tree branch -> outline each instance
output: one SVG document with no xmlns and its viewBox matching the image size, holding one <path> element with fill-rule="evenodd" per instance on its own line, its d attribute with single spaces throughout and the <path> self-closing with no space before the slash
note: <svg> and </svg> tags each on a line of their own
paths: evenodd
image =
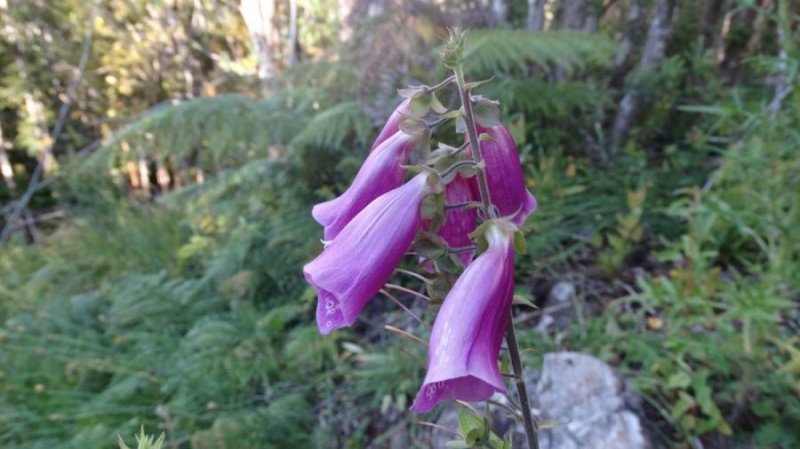
<svg viewBox="0 0 800 449">
<path fill-rule="evenodd" d="M 66 100 L 62 105 L 57 116 L 56 122 L 50 134 L 50 142 L 38 161 L 26 190 L 22 196 L 15 204 L 0 235 L 0 246 L 3 246 L 11 235 L 14 225 L 30 201 L 41 179 L 45 159 L 52 154 L 53 148 L 65 125 L 66 119 L 73 103 L 74 98 L 90 55 L 94 29 L 94 21 L 100 1 L 96 0 L 92 7 L 89 17 L 89 28 L 86 38 L 84 39 L 82 51 L 75 75 L 67 90 Z"/>
</svg>

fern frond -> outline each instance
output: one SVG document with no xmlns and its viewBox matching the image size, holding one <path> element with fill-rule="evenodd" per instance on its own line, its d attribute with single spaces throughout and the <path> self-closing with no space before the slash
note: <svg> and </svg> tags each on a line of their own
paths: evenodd
<svg viewBox="0 0 800 449">
<path fill-rule="evenodd" d="M 340 147 L 350 132 L 355 132 L 359 140 L 363 140 L 371 128 L 370 121 L 356 101 L 342 103 L 325 110 L 314 116 L 301 132 L 290 143 L 297 145 L 309 145 L 325 147 Z"/>
<path fill-rule="evenodd" d="M 473 73 L 492 74 L 496 72 L 507 72 L 514 69 L 524 69 L 528 63 L 553 64 L 567 70 L 576 70 L 592 65 L 609 66 L 613 60 L 614 44 L 612 40 L 600 34 L 590 34 L 568 31 L 536 32 L 514 29 L 471 30 L 467 38 L 465 50 L 465 57 L 468 70 Z"/>
</svg>

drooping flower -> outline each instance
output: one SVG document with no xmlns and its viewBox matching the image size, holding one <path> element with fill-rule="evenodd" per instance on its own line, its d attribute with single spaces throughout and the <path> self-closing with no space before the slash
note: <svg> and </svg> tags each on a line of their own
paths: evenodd
<svg viewBox="0 0 800 449">
<path fill-rule="evenodd" d="M 501 216 L 514 216 L 510 219 L 517 225 L 521 225 L 529 215 L 535 211 L 537 204 L 535 197 L 527 190 L 517 147 L 507 128 L 501 124 L 486 128 L 477 123 L 477 134 L 487 133 L 492 139 L 480 142 L 481 153 L 486 164 L 485 170 L 491 201 L 498 209 Z"/>
<path fill-rule="evenodd" d="M 447 242 L 450 247 L 464 247 L 472 245 L 469 234 L 476 229 L 477 209 L 464 207 L 447 210 L 445 217 L 445 222 L 437 233 Z M 452 206 L 477 201 L 469 180 L 459 175 L 445 187 L 445 203 Z M 458 253 L 459 258 L 465 266 L 469 265 L 474 255 L 474 251 Z"/>
<path fill-rule="evenodd" d="M 304 274 L 307 281 L 317 290 L 318 298 L 316 317 L 320 332 L 325 335 L 337 328 L 352 325 L 362 309 L 378 292 L 388 280 L 397 264 L 408 250 L 420 226 L 420 207 L 424 198 L 434 190 L 429 181 L 429 173 L 420 173 L 405 184 L 378 197 L 353 218 L 334 239 L 330 241 L 319 256 L 304 266 Z"/>
<path fill-rule="evenodd" d="M 333 240 L 353 218 L 372 201 L 379 196 L 401 185 L 405 172 L 401 165 L 405 163 L 410 152 L 414 148 L 413 136 L 397 131 L 377 148 L 371 152 L 356 175 L 351 185 L 345 192 L 335 199 L 315 205 L 311 212 L 314 219 L 324 227 L 324 240 Z"/>
<path fill-rule="evenodd" d="M 505 392 L 505 388 L 498 366 L 498 356 L 503 337 L 508 323 L 514 288 L 513 231 L 509 230 L 510 225 L 494 223 L 487 231 L 488 249 L 472 262 L 461 275 L 447 296 L 436 318 L 429 343 L 428 358 L 428 368 L 424 382 L 411 408 L 416 413 L 428 412 L 439 402 L 446 399 L 455 399 L 472 402 L 486 400 L 495 392 Z"/>
<path fill-rule="evenodd" d="M 370 151 L 373 151 L 385 141 L 400 130 L 400 125 L 404 115 L 410 114 L 410 98 L 407 98 L 397 106 L 386 123 L 373 144 Z"/>
</svg>

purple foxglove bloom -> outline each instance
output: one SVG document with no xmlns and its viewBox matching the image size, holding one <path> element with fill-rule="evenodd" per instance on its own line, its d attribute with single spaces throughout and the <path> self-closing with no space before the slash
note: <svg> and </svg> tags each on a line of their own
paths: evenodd
<svg viewBox="0 0 800 449">
<path fill-rule="evenodd" d="M 493 139 L 480 142 L 481 153 L 486 163 L 485 170 L 491 201 L 499 210 L 501 216 L 509 216 L 513 214 L 511 221 L 517 225 L 521 225 L 530 214 L 534 212 L 537 206 L 537 202 L 535 198 L 526 188 L 524 176 L 517 148 L 508 130 L 501 124 L 491 127 L 483 127 L 477 123 L 477 134 L 486 133 Z"/>
<path fill-rule="evenodd" d="M 375 141 L 370 151 L 374 151 L 379 146 L 386 140 L 399 131 L 401 122 L 404 114 L 410 114 L 409 104 L 411 99 L 405 99 L 393 112 Z"/>
<path fill-rule="evenodd" d="M 505 386 L 498 367 L 498 356 L 503 337 L 508 323 L 514 288 L 514 274 L 513 233 L 494 224 L 487 232 L 488 249 L 467 267 L 448 294 L 436 318 L 429 343 L 427 373 L 423 384 L 411 408 L 413 412 L 421 413 L 429 411 L 439 402 L 446 399 L 454 399 L 472 402 L 486 400 L 495 392 L 505 392 Z"/>
<path fill-rule="evenodd" d="M 473 243 L 468 235 L 476 229 L 477 209 L 473 208 L 460 208 L 447 211 L 445 217 L 445 222 L 439 230 L 438 235 L 445 239 L 450 247 L 463 247 L 473 245 Z M 446 185 L 445 190 L 445 203 L 449 205 L 455 205 L 469 202 L 476 201 L 476 197 L 469 181 L 458 174 L 453 181 Z M 471 262 L 474 255 L 474 251 L 457 254 L 465 267 Z"/>
<path fill-rule="evenodd" d="M 312 211 L 313 218 L 324 227 L 324 240 L 333 240 L 353 218 L 372 201 L 379 196 L 401 185 L 406 171 L 400 166 L 406 162 L 409 153 L 414 147 L 412 136 L 398 131 L 382 143 L 375 151 L 371 152 L 358 172 L 349 188 L 340 196 L 332 200 L 315 205 Z"/>
<path fill-rule="evenodd" d="M 337 328 L 352 325 L 362 309 L 378 292 L 388 280 L 397 264 L 410 247 L 420 224 L 420 207 L 423 200 L 433 189 L 428 180 L 429 174 L 421 173 L 405 184 L 378 197 L 353 218 L 334 239 L 330 241 L 319 256 L 304 266 L 304 274 L 307 281 L 317 290 L 318 298 L 316 317 L 320 332 L 324 335 Z"/>
</svg>

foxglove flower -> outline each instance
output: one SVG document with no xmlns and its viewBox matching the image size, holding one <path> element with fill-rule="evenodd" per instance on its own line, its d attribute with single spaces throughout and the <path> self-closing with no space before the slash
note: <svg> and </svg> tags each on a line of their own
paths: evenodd
<svg viewBox="0 0 800 449">
<path fill-rule="evenodd" d="M 535 197 L 527 190 L 517 148 L 508 130 L 501 124 L 490 127 L 485 127 L 477 124 L 477 134 L 487 133 L 492 139 L 480 142 L 481 154 L 486 163 L 485 170 L 491 201 L 498 209 L 501 216 L 511 216 L 511 221 L 517 225 L 521 225 L 529 215 L 535 211 L 537 204 Z M 473 186 L 477 189 L 477 185 Z"/>
<path fill-rule="evenodd" d="M 340 196 L 332 200 L 318 204 L 312 209 L 312 217 L 324 227 L 324 240 L 333 240 L 353 218 L 372 201 L 379 196 L 401 185 L 405 172 L 401 165 L 405 163 L 410 152 L 414 147 L 413 136 L 397 131 L 370 154 L 356 175 L 350 187 Z"/>
<path fill-rule="evenodd" d="M 468 235 L 476 229 L 477 209 L 461 207 L 456 209 L 451 209 L 446 212 L 444 223 L 437 233 L 447 242 L 450 247 L 465 247 L 474 244 Z M 445 204 L 450 205 L 456 205 L 475 201 L 476 197 L 469 181 L 459 174 L 445 188 Z M 474 251 L 457 254 L 465 267 L 470 263 L 474 255 Z"/>
<path fill-rule="evenodd" d="M 334 239 L 330 241 L 318 257 L 304 266 L 304 274 L 307 281 L 317 290 L 318 298 L 316 317 L 320 332 L 325 335 L 337 328 L 352 325 L 362 309 L 378 292 L 388 280 L 397 264 L 408 250 L 420 226 L 420 207 L 423 200 L 433 189 L 429 181 L 429 173 L 420 173 L 405 184 L 378 197 L 352 219 Z"/>
<path fill-rule="evenodd" d="M 410 98 L 406 99 L 395 109 L 379 134 L 370 151 L 373 151 L 385 141 L 400 130 L 400 125 L 404 115 L 410 114 Z"/>
<path fill-rule="evenodd" d="M 503 337 L 508 323 L 514 288 L 513 232 L 498 224 L 492 224 L 487 232 L 488 249 L 467 267 L 448 294 L 436 318 L 429 343 L 427 373 L 423 384 L 411 408 L 416 413 L 428 412 L 439 402 L 445 399 L 454 399 L 472 402 L 486 400 L 495 392 L 505 393 L 505 388 L 498 366 L 498 356 Z"/>
</svg>

